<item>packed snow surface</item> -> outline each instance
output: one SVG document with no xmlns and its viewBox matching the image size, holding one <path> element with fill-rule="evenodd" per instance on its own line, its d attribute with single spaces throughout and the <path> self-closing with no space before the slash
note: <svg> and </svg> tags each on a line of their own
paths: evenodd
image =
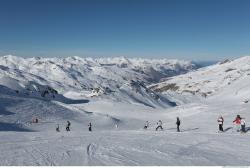
<svg viewBox="0 0 250 168">
<path fill-rule="evenodd" d="M 237 132 L 233 124 L 234 117 L 238 114 L 245 118 L 247 123 L 246 128 L 249 132 L 250 106 L 249 100 L 250 90 L 250 77 L 248 70 L 250 66 L 250 57 L 245 57 L 230 61 L 223 62 L 207 67 L 196 70 L 191 63 L 180 61 L 165 61 L 120 58 L 98 59 L 71 57 L 63 59 L 51 58 L 33 58 L 27 59 L 11 56 L 0 57 L 0 165 L 110 165 L 166 165 L 180 166 L 185 165 L 192 166 L 217 165 L 221 166 L 228 165 L 250 165 L 250 134 Z M 223 133 L 218 133 L 217 117 L 221 115 L 225 118 Z M 157 120 L 163 120 L 163 131 L 155 131 Z M 181 123 L 181 132 L 176 132 L 176 116 L 180 117 Z M 68 119 L 71 123 L 70 132 L 64 131 Z M 146 131 L 143 128 L 146 121 L 150 123 L 149 127 Z M 88 132 L 88 125 L 91 121 L 93 132 Z M 152 84 L 165 78 L 167 81 L 157 84 Z M 58 124 L 61 132 L 55 132 Z M 38 123 L 31 122 L 38 117 Z M 149 71 L 139 71 L 146 67 Z M 165 66 L 164 72 L 160 67 Z M 175 76 L 183 73 L 187 74 Z"/>
</svg>

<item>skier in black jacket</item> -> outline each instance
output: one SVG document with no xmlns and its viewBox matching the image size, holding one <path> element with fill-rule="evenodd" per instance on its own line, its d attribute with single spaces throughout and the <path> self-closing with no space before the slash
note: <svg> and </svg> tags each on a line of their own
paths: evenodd
<svg viewBox="0 0 250 168">
<path fill-rule="evenodd" d="M 67 120 L 66 131 L 70 131 L 70 127 L 71 123 L 68 121 Z"/>
<path fill-rule="evenodd" d="M 178 116 L 177 118 L 176 124 L 177 126 L 177 132 L 180 132 L 179 125 L 180 127 L 181 122 Z"/>
<path fill-rule="evenodd" d="M 90 133 L 92 130 L 92 126 L 91 121 L 88 125 Z"/>
</svg>

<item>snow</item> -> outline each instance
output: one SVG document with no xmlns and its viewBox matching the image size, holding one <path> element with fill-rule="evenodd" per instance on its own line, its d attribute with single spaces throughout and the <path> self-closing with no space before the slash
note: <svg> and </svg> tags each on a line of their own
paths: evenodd
<svg viewBox="0 0 250 168">
<path fill-rule="evenodd" d="M 250 105 L 249 101 L 250 85 L 248 72 L 250 57 L 245 57 L 196 70 L 186 68 L 193 65 L 181 61 L 130 59 L 124 57 L 100 59 L 73 57 L 63 59 L 55 58 L 31 58 L 27 59 L 11 56 L 0 57 L 0 166 L 62 165 L 66 166 L 89 165 L 113 165 L 122 166 L 133 165 L 146 166 L 150 165 L 159 166 L 209 166 L 241 166 L 250 165 L 250 151 L 249 142 L 250 138 L 248 122 Z M 166 81 L 156 84 L 148 79 L 153 77 L 148 74 L 139 72 L 138 69 L 149 68 L 153 68 L 155 72 L 166 73 L 156 68 L 164 66 L 169 70 L 174 67 L 177 74 L 182 74 L 176 63 L 187 71 L 193 71 L 182 75 L 173 76 Z M 240 133 L 235 131 L 232 122 L 238 113 L 246 119 L 248 133 Z M 177 90 L 165 91 L 161 93 L 154 91 L 174 82 L 179 88 Z M 224 126 L 225 132 L 218 133 L 217 119 L 220 114 L 225 118 Z M 163 131 L 155 131 L 157 120 L 163 120 Z M 176 132 L 176 119 L 177 115 L 181 121 L 180 132 Z M 65 128 L 68 119 L 71 123 L 71 131 L 66 133 Z M 88 125 L 90 121 L 93 126 L 93 132 L 88 132 Z M 150 124 L 148 130 L 142 129 L 147 120 Z M 192 90 L 201 89 L 193 94 L 183 90 Z M 206 98 L 201 93 L 211 92 Z M 91 90 L 90 87 L 98 88 L 102 91 Z M 31 122 L 34 118 L 38 118 L 38 123 Z M 56 132 L 57 123 L 60 127 L 60 132 Z M 159 81 L 169 76 L 165 73 Z M 136 71 L 132 70 L 136 66 L 140 66 Z M 85 85 L 89 87 L 80 87 L 79 83 Z M 110 90 L 106 90 L 104 86 L 108 86 Z M 232 77 L 225 79 L 228 74 Z M 226 72 L 229 68 L 235 69 Z M 49 92 L 43 97 L 45 91 Z M 203 83 L 208 80 L 212 82 Z M 146 87 L 149 83 L 151 87 Z"/>
<path fill-rule="evenodd" d="M 233 136 L 234 140 L 239 143 L 231 142 L 232 135 L 202 134 L 191 134 L 196 136 L 190 136 L 188 132 L 184 133 L 180 133 L 150 132 L 136 131 L 132 132 L 124 131 L 110 131 L 108 132 L 94 132 L 90 133 L 84 132 L 76 133 L 72 132 L 68 133 L 54 133 L 53 135 L 45 133 L 31 133 L 32 135 L 20 133 L 11 133 L 5 134 L 5 138 L 1 140 L 1 151 L 4 150 L 5 154 L 0 156 L 2 165 L 33 165 L 37 166 L 42 165 L 109 165 L 115 166 L 124 165 L 152 165 L 156 166 L 165 165 L 243 165 L 249 165 L 249 147 L 243 137 Z M 19 138 L 9 140 L 17 134 Z M 182 143 L 177 143 L 181 141 Z"/>
<path fill-rule="evenodd" d="M 218 92 L 223 92 L 223 90 L 228 90 L 224 92 L 227 93 L 231 93 L 229 90 L 238 88 L 243 90 L 242 85 L 244 85 L 244 89 L 248 91 L 250 89 L 246 86 L 249 86 L 250 70 L 250 56 L 246 56 L 238 59 L 225 61 L 225 62 L 218 63 L 214 65 L 202 68 L 197 71 L 195 71 L 185 74 L 177 76 L 173 78 L 168 78 L 166 81 L 156 84 L 149 86 L 155 90 L 163 88 L 163 92 L 164 92 L 164 86 L 168 86 L 170 84 L 174 84 L 179 88 L 175 91 L 180 94 L 187 93 L 191 93 L 202 96 L 206 95 L 207 96 L 211 95 L 218 94 Z M 168 89 L 170 90 L 165 90 L 167 92 L 172 89 Z"/>
</svg>

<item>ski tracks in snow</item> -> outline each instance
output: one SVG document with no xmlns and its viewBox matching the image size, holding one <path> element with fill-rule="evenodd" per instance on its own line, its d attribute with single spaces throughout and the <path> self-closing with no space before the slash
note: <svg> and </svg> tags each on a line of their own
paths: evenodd
<svg viewBox="0 0 250 168">
<path fill-rule="evenodd" d="M 44 165 L 48 166 L 55 165 L 87 165 L 91 166 L 120 165 L 207 165 L 215 165 L 228 163 L 229 165 L 242 164 L 249 164 L 248 157 L 248 145 L 244 142 L 248 141 L 247 134 L 245 138 L 235 137 L 241 144 L 231 141 L 232 136 L 223 134 L 181 133 L 177 133 L 130 131 L 117 132 L 112 132 L 87 132 L 80 134 L 66 134 L 63 136 L 43 134 L 28 133 L 23 137 L 16 138 L 16 141 L 11 141 L 5 144 L 1 142 L 0 149 L 1 153 L 0 158 L 0 165 L 32 165 L 39 166 Z M 237 147 L 239 152 L 232 150 L 232 146 Z M 13 138 L 6 135 L 6 140 Z M 236 156 L 240 156 L 236 159 L 232 159 Z"/>
<path fill-rule="evenodd" d="M 91 143 L 87 145 L 86 152 L 87 156 L 86 157 L 86 165 L 93 165 L 94 162 L 93 161 L 94 158 L 93 158 L 97 149 L 97 145 L 95 143 Z"/>
</svg>

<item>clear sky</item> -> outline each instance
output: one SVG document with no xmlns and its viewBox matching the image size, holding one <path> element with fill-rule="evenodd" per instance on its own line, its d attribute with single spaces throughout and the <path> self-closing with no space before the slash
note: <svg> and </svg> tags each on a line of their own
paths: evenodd
<svg viewBox="0 0 250 168">
<path fill-rule="evenodd" d="M 136 57 L 159 58 L 173 58 L 199 60 L 215 60 L 246 55 L 250 55 L 250 0 L 0 0 L 0 55 L 4 55 L 9 54 L 26 57 L 37 56 L 59 56 L 63 57 L 76 55 L 85 57 L 90 56 L 98 57 L 105 56 L 119 56 Z"/>
</svg>

